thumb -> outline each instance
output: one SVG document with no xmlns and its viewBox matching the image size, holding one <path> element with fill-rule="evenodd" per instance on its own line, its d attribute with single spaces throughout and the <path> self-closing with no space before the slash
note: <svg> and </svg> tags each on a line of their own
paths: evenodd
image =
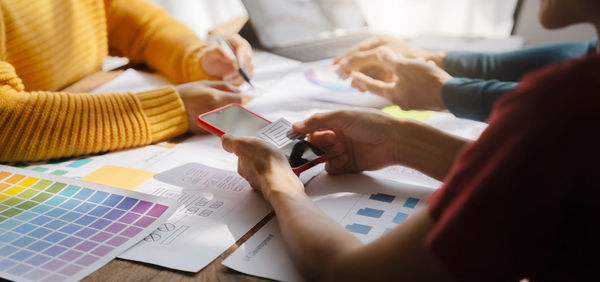
<svg viewBox="0 0 600 282">
<path fill-rule="evenodd" d="M 359 87 L 358 88 L 366 90 L 374 94 L 380 95 L 384 95 L 387 91 L 394 87 L 394 84 L 374 79 L 360 72 L 351 72 L 352 83 Z"/>
<path fill-rule="evenodd" d="M 235 138 L 233 135 L 229 134 L 223 134 L 225 135 L 221 136 L 222 146 L 224 150 L 230 153 L 234 153 L 235 155 L 235 149 L 236 145 Z"/>
</svg>

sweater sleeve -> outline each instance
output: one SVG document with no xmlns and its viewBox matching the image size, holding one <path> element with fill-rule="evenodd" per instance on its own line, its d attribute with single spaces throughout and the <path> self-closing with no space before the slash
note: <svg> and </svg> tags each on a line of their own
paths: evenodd
<svg viewBox="0 0 600 282">
<path fill-rule="evenodd" d="M 495 80 L 489 80 L 465 78 L 453 78 L 445 83 L 442 88 L 442 98 L 445 105 L 449 111 L 457 117 L 481 121 L 486 121 L 490 114 L 496 100 L 505 94 L 517 88 L 518 83 L 514 82 L 507 82 Z"/>
<path fill-rule="evenodd" d="M 551 64 L 564 61 L 570 59 L 578 58 L 595 51 L 597 40 L 569 43 L 552 44 L 533 46 L 520 49 L 515 51 L 496 53 L 458 52 L 448 52 L 444 61 L 444 67 L 447 72 L 455 77 L 462 77 L 488 79 L 494 79 L 505 81 L 517 82 L 525 74 L 529 72 Z"/>
<path fill-rule="evenodd" d="M 163 73 L 172 83 L 181 83 L 199 80 L 213 80 L 217 79 L 206 74 L 201 65 L 201 60 L 208 47 L 207 43 L 201 40 L 188 28 L 171 16 L 163 9 L 145 0 L 105 0 L 108 36 L 111 54 L 128 57 L 133 63 L 146 63 L 149 67 Z"/>
<path fill-rule="evenodd" d="M 143 145 L 164 140 L 183 133 L 187 130 L 187 119 L 184 106 L 177 92 L 170 86 L 140 93 L 76 94 L 53 92 L 26 92 L 20 79 L 16 76 L 14 68 L 8 63 L 0 61 L 0 127 L 3 131 L 0 137 L 0 162 L 35 161 L 89 154 Z"/>
</svg>

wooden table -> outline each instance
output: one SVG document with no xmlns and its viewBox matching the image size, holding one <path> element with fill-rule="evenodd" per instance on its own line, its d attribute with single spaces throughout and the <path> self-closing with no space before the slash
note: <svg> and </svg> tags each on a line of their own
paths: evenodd
<svg viewBox="0 0 600 282">
<path fill-rule="evenodd" d="M 270 280 L 249 276 L 227 268 L 220 263 L 233 252 L 244 242 L 272 218 L 275 215 L 272 213 L 267 216 L 232 246 L 199 272 L 193 273 L 174 270 L 149 264 L 119 259 L 115 259 L 87 277 L 82 281 L 180 281 L 270 281 Z M 114 78 L 123 72 L 123 70 L 106 72 L 99 72 L 87 77 L 72 85 L 62 90 L 73 93 L 85 93 L 105 83 Z"/>
</svg>

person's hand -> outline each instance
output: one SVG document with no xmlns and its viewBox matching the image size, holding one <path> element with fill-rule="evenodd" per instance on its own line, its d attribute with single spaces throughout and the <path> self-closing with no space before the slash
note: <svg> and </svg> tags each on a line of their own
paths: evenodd
<svg viewBox="0 0 600 282">
<path fill-rule="evenodd" d="M 347 77 L 353 72 L 360 72 L 372 78 L 383 81 L 390 82 L 395 80 L 394 73 L 390 70 L 386 68 L 378 57 L 379 47 L 368 51 L 358 52 L 353 55 L 336 62 L 339 68 Z"/>
<path fill-rule="evenodd" d="M 244 81 L 243 77 L 239 74 L 237 67 L 242 67 L 251 78 L 254 74 L 253 71 L 254 67 L 253 65 L 252 50 L 250 44 L 245 39 L 238 35 L 234 34 L 227 37 L 226 40 L 230 43 L 234 50 L 239 66 L 235 65 L 235 58 L 232 58 L 226 50 L 226 46 L 215 45 L 208 48 L 202 59 L 202 67 L 206 73 L 212 76 L 220 78 L 225 81 L 237 85 L 241 85 Z"/>
<path fill-rule="evenodd" d="M 441 92 L 443 84 L 453 78 L 446 72 L 437 66 L 434 62 L 421 59 L 412 59 L 397 55 L 390 49 L 386 47 L 378 48 L 377 56 L 383 65 L 394 74 L 395 81 L 384 81 L 375 79 L 361 72 L 352 72 L 350 76 L 352 79 L 352 87 L 356 88 L 362 92 L 368 91 L 386 98 L 404 110 L 435 110 L 437 111 L 446 109 L 442 99 Z"/>
<path fill-rule="evenodd" d="M 398 147 L 400 143 L 398 138 L 402 136 L 401 125 L 403 121 L 395 119 L 385 113 L 375 110 L 356 109 L 352 110 L 345 110 L 316 114 L 304 121 L 293 124 L 294 131 L 303 134 L 309 134 L 309 141 L 326 152 L 327 156 L 326 170 L 331 174 L 345 173 L 354 173 L 366 170 L 375 170 L 397 163 Z"/>
<path fill-rule="evenodd" d="M 304 186 L 298 178 L 293 172 L 286 157 L 273 146 L 255 137 L 235 137 L 228 134 L 222 135 L 222 145 L 225 150 L 238 156 L 238 173 L 248 181 L 253 188 L 261 191 L 266 199 L 268 200 L 273 191 L 300 192 L 304 192 Z"/>
<path fill-rule="evenodd" d="M 240 90 L 233 86 L 225 82 L 207 81 L 198 81 L 175 86 L 184 104 L 188 118 L 188 127 L 190 132 L 197 133 L 204 133 L 206 132 L 196 125 L 196 122 L 198 115 L 219 107 L 232 103 L 241 103 L 241 99 Z"/>
<path fill-rule="evenodd" d="M 374 50 L 380 47 L 384 46 L 389 48 L 397 54 L 407 58 L 420 58 L 429 61 L 433 61 L 438 67 L 443 68 L 443 62 L 445 57 L 445 53 L 441 51 L 428 51 L 413 46 L 406 41 L 389 36 L 376 36 L 360 43 L 350 49 L 349 51 L 334 59 L 334 63 L 340 66 L 341 70 L 349 74 L 354 71 L 361 71 L 368 75 L 371 73 L 381 74 L 381 70 L 377 71 L 377 67 L 383 67 L 374 56 Z M 378 76 L 371 77 L 381 80 L 385 80 Z M 366 67 L 371 70 L 363 71 Z"/>
</svg>

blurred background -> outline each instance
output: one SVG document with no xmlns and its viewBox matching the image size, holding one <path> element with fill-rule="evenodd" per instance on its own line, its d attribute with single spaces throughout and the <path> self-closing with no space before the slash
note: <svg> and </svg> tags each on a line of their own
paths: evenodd
<svg viewBox="0 0 600 282">
<path fill-rule="evenodd" d="M 394 35 L 400 37 L 412 37 L 420 35 L 439 35 L 504 38 L 513 35 L 524 36 L 527 44 L 587 40 L 595 36 L 591 26 L 581 25 L 555 31 L 547 31 L 542 28 L 537 21 L 537 8 L 539 0 L 356 0 L 363 12 L 364 16 L 373 32 Z M 207 32 L 217 25 L 246 16 L 246 10 L 240 0 L 150 0 L 162 6 L 197 33 L 202 38 L 206 38 Z M 277 1 L 312 1 L 310 0 L 272 0 Z"/>
</svg>

